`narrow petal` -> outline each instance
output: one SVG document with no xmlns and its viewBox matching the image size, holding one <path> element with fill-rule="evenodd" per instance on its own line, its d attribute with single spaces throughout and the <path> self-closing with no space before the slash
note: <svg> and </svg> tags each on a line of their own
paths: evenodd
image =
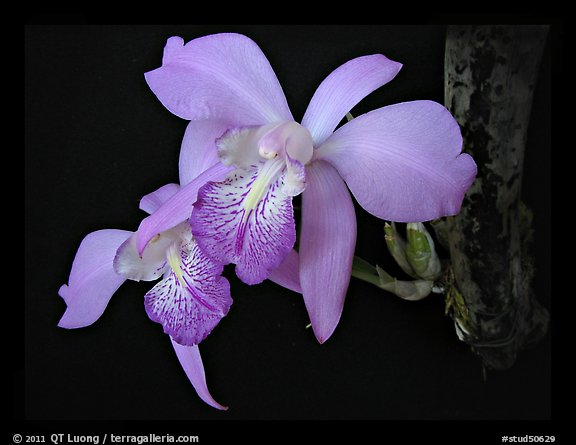
<svg viewBox="0 0 576 445">
<path fill-rule="evenodd" d="M 269 275 L 268 279 L 277 284 L 288 289 L 301 294 L 302 290 L 300 283 L 299 270 L 299 256 L 297 251 L 293 249 L 289 253 L 285 259 L 278 268 L 274 269 Z"/>
<path fill-rule="evenodd" d="M 146 195 L 140 200 L 140 204 L 139 208 L 149 214 L 153 213 L 157 210 L 170 198 L 181 188 L 178 184 L 170 183 L 172 184 L 167 184 L 161 187 L 155 191 Z"/>
<path fill-rule="evenodd" d="M 199 349 L 197 345 L 191 346 L 180 345 L 171 338 L 171 342 L 178 358 L 187 376 L 198 395 L 204 402 L 213 407 L 220 410 L 226 410 L 229 408 L 222 405 L 215 401 L 211 395 L 207 387 L 204 368 Z"/>
<path fill-rule="evenodd" d="M 192 207 L 197 198 L 198 190 L 209 181 L 218 181 L 224 179 L 226 175 L 232 168 L 219 163 L 208 169 L 182 188 L 162 205 L 157 211 L 143 220 L 140 225 L 137 232 L 137 243 L 138 253 L 142 256 L 144 249 L 151 239 L 162 232 L 174 227 L 189 218 L 192 211 Z"/>
<path fill-rule="evenodd" d="M 469 154 L 462 154 L 462 139 L 458 123 L 442 105 L 429 101 L 414 101 L 381 108 L 355 118 L 336 131 L 317 152 L 318 158 L 327 160 L 336 168 L 361 206 L 366 210 L 379 218 L 401 222 L 416 222 L 429 220 L 458 213 L 465 193 L 475 178 L 476 166 Z"/>
<path fill-rule="evenodd" d="M 219 161 L 216 145 L 216 140 L 222 136 L 232 125 L 224 120 L 209 119 L 204 120 L 192 121 L 188 123 L 181 146 L 179 161 L 179 173 L 180 185 L 184 186 L 193 180 L 203 172 Z"/>
<path fill-rule="evenodd" d="M 339 321 L 350 279 L 356 239 L 356 220 L 354 206 L 346 185 L 332 166 L 322 161 L 316 161 L 307 167 L 308 185 L 302 196 L 302 222 L 300 242 L 300 280 L 305 304 L 317 339 L 321 344 L 331 336 Z"/>
<path fill-rule="evenodd" d="M 286 120 L 293 120 L 284 94 L 277 78 L 267 59 L 255 42 L 244 35 L 229 33 L 211 35 L 195 39 L 185 44 L 182 38 L 172 36 L 167 42 L 161 67 L 146 74 L 146 79 L 151 89 L 167 109 L 179 117 L 190 120 L 215 118 L 229 121 L 237 126 L 246 125 L 257 125 Z"/>
<path fill-rule="evenodd" d="M 82 241 L 73 262 L 68 283 L 59 288 L 59 294 L 66 302 L 67 308 L 58 325 L 64 328 L 77 328 L 87 326 L 95 322 L 101 315 L 105 309 L 111 297 L 126 279 L 114 272 L 113 261 L 118 247 L 133 233 L 128 231 L 109 229 L 89 233 Z"/>
<path fill-rule="evenodd" d="M 232 302 L 229 282 L 221 274 L 223 269 L 222 265 L 211 260 L 201 251 L 194 240 L 190 238 L 188 242 L 174 245 L 173 251 L 168 253 L 168 259 L 172 268 L 171 272 L 145 295 L 145 308 L 148 315 L 152 320 L 162 324 L 164 330 L 175 342 L 189 346 L 196 345 L 206 338 L 213 329 L 228 312 Z"/>
<path fill-rule="evenodd" d="M 331 73 L 320 85 L 312 98 L 303 118 L 302 123 L 311 133 L 316 147 L 323 143 L 332 133 L 339 123 L 349 111 L 365 97 L 378 88 L 392 80 L 403 66 L 399 63 L 391 60 L 380 54 L 356 58 L 344 64 Z"/>
<path fill-rule="evenodd" d="M 257 183 L 266 175 L 262 172 L 264 166 L 251 171 L 237 170 L 225 181 L 218 183 L 209 183 L 200 190 L 190 221 L 193 233 L 202 249 L 211 257 L 224 264 L 235 263 L 237 276 L 247 284 L 258 284 L 269 276 L 270 272 L 279 266 L 294 246 L 296 235 L 291 197 L 282 192 L 282 178 L 278 177 L 272 184 Z M 270 165 L 277 161 L 266 161 Z"/>
</svg>

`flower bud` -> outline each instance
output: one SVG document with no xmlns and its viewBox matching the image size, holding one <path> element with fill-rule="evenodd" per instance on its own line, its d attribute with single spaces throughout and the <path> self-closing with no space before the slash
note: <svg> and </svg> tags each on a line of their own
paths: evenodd
<svg viewBox="0 0 576 445">
<path fill-rule="evenodd" d="M 402 269 L 407 274 L 413 277 L 418 277 L 409 263 L 406 254 L 407 247 L 406 242 L 397 231 L 394 223 L 390 224 L 386 222 L 384 226 L 386 245 L 390 253 L 396 262 Z"/>
<path fill-rule="evenodd" d="M 407 233 L 408 245 L 406 249 L 406 254 L 407 260 L 412 269 L 417 276 L 426 280 L 434 280 L 439 277 L 441 270 L 441 265 L 440 260 L 435 250 L 434 243 L 423 223 L 407 223 Z"/>
</svg>

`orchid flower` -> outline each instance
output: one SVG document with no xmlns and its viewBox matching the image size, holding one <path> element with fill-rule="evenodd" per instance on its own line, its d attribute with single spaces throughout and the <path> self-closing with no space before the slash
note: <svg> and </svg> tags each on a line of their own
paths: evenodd
<svg viewBox="0 0 576 445">
<path fill-rule="evenodd" d="M 215 408 L 227 409 L 212 398 L 207 388 L 202 361 L 198 345 L 227 312 L 232 302 L 228 280 L 220 276 L 223 267 L 206 257 L 193 241 L 187 222 L 169 231 L 161 233 L 150 245 L 142 259 L 136 254 L 134 233 L 126 230 L 106 229 L 90 233 L 82 241 L 74 259 L 68 283 L 60 287 L 59 294 L 66 302 L 67 308 L 57 326 L 69 329 L 84 327 L 93 323 L 101 316 L 113 294 L 127 279 L 148 281 L 163 277 L 145 296 L 146 311 L 152 320 L 160 322 L 169 335 L 178 358 L 200 398 Z M 167 194 L 173 193 L 177 185 L 170 184 L 143 198 L 141 202 L 141 208 L 152 211 L 154 201 L 162 202 Z"/>
<path fill-rule="evenodd" d="M 212 330 L 227 313 L 232 303 L 229 282 L 221 274 L 224 266 L 205 255 L 199 248 L 192 235 L 189 223 L 185 218 L 173 227 L 155 235 L 141 256 L 136 249 L 136 232 L 112 229 L 101 230 L 88 234 L 81 243 L 74 260 L 68 283 L 60 287 L 59 294 L 65 301 L 67 308 L 58 325 L 68 329 L 84 327 L 92 324 L 101 316 L 113 294 L 128 279 L 136 281 L 161 279 L 144 297 L 145 309 L 150 318 L 163 326 L 164 332 L 168 334 L 177 356 L 187 376 L 201 399 L 209 405 L 218 409 L 228 409 L 213 399 L 208 390 L 202 361 L 198 345 Z M 187 156 L 191 148 L 185 139 L 182 146 L 180 179 L 194 184 L 187 188 L 197 187 L 209 178 L 216 180 L 223 174 L 217 168 L 206 168 L 206 160 Z M 153 216 L 160 207 L 170 205 L 171 199 L 182 190 L 178 184 L 169 184 L 141 198 L 140 208 Z M 298 258 L 293 251 L 282 267 L 269 277 L 275 282 L 296 291 L 300 290 L 297 280 Z"/>
<path fill-rule="evenodd" d="M 302 193 L 302 217 L 299 244 L 299 283 L 316 338 L 321 344 L 331 336 L 340 319 L 350 278 L 356 240 L 356 217 L 350 191 L 362 208 L 379 218 L 402 222 L 418 222 L 458 213 L 465 193 L 475 177 L 476 165 L 469 155 L 462 153 L 462 139 L 458 123 L 442 105 L 429 101 L 415 101 L 386 106 L 357 117 L 336 129 L 348 112 L 367 95 L 395 78 L 402 65 L 380 54 L 358 57 L 337 68 L 318 87 L 300 123 L 295 122 L 279 82 L 267 59 L 255 42 L 240 34 L 217 34 L 198 38 L 187 43 L 177 36 L 169 38 L 165 47 L 161 67 L 145 74 L 147 82 L 162 104 L 174 114 L 189 121 L 187 137 L 194 141 L 194 156 L 214 162 L 215 168 L 228 168 L 225 180 L 213 180 L 187 194 L 186 187 L 174 196 L 172 205 L 162 206 L 155 214 L 143 221 L 138 230 L 137 248 L 140 253 L 156 234 L 172 227 L 193 207 L 190 223 L 197 243 L 208 256 L 224 264 L 235 263 L 237 276 L 248 284 L 256 284 L 270 276 L 292 251 L 296 238 L 292 199 Z"/>
</svg>

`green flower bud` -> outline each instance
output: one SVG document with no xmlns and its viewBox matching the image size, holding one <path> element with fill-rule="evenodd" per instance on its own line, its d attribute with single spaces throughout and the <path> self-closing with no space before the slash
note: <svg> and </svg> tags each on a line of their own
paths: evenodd
<svg viewBox="0 0 576 445">
<path fill-rule="evenodd" d="M 407 223 L 407 233 L 408 245 L 406 249 L 406 254 L 407 260 L 413 270 L 417 276 L 426 280 L 434 280 L 440 276 L 441 270 L 441 265 L 440 260 L 435 250 L 434 243 L 423 223 Z"/>
<path fill-rule="evenodd" d="M 413 277 L 418 277 L 411 266 L 406 255 L 407 247 L 406 242 L 401 235 L 397 233 L 396 228 L 394 223 L 390 224 L 386 222 L 384 226 L 386 246 L 392 256 L 405 273 Z"/>
</svg>

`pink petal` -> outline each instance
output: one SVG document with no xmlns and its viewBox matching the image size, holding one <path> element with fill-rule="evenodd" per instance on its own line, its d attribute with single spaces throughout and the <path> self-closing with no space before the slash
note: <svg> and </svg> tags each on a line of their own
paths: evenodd
<svg viewBox="0 0 576 445">
<path fill-rule="evenodd" d="M 420 222 L 458 213 L 465 193 L 475 178 L 477 166 L 469 155 L 461 153 L 462 139 L 458 123 L 442 105 L 429 101 L 414 101 L 381 108 L 355 118 L 337 130 L 317 151 L 317 157 L 326 160 L 336 167 L 360 205 L 366 210 L 379 218 L 402 222 Z"/>
<path fill-rule="evenodd" d="M 139 208 L 149 214 L 153 213 L 157 210 L 170 198 L 181 188 L 178 184 L 166 184 L 155 191 L 150 193 L 146 195 L 141 199 Z"/>
<path fill-rule="evenodd" d="M 376 54 L 356 58 L 345 63 L 330 74 L 320 85 L 312 98 L 303 118 L 302 123 L 311 133 L 316 147 L 323 143 L 331 134 L 347 113 L 366 96 L 378 88 L 392 80 L 403 66 L 399 63 L 391 60 L 380 54 Z"/>
<path fill-rule="evenodd" d="M 59 294 L 66 302 L 67 308 L 58 325 L 64 328 L 76 328 L 88 326 L 96 321 L 104 311 L 111 297 L 125 280 L 123 276 L 116 274 L 113 268 L 113 261 L 118 247 L 133 233 L 128 231 L 108 229 L 90 233 L 83 239 L 75 256 L 68 282 L 59 289 Z"/>
<path fill-rule="evenodd" d="M 224 266 L 211 260 L 199 249 L 197 243 L 191 239 L 175 246 L 173 254 L 177 256 L 174 260 L 178 262 L 177 270 L 172 269 L 168 275 L 145 294 L 145 308 L 150 319 L 161 324 L 165 332 L 177 343 L 190 346 L 198 344 L 206 338 L 223 317 L 227 314 L 232 303 L 229 283 L 221 274 Z"/>
<path fill-rule="evenodd" d="M 197 198 L 198 190 L 209 181 L 218 181 L 224 179 L 229 171 L 234 168 L 218 163 L 211 167 L 182 188 L 170 198 L 155 212 L 143 220 L 139 226 L 137 233 L 137 244 L 138 252 L 141 256 L 144 249 L 150 240 L 158 234 L 172 228 L 188 219 L 192 211 L 192 207 Z"/>
<path fill-rule="evenodd" d="M 261 170 L 256 167 L 250 171 L 237 169 L 226 181 L 218 183 L 209 183 L 200 190 L 190 221 L 193 233 L 200 247 L 211 257 L 224 264 L 235 263 L 237 276 L 247 284 L 258 284 L 269 276 L 270 272 L 279 266 L 294 246 L 296 234 L 293 216 L 292 197 L 282 192 L 282 177 L 278 178 L 263 191 L 260 198 L 246 207 L 247 196 L 257 186 L 253 186 Z"/>
<path fill-rule="evenodd" d="M 171 37 L 167 42 L 161 67 L 146 74 L 146 79 L 151 89 L 168 110 L 180 117 L 188 120 L 211 119 L 222 119 L 238 126 L 270 123 L 280 121 L 293 120 L 280 84 L 267 59 L 258 46 L 249 38 L 239 34 L 225 33 L 206 36 L 191 41 L 184 45 L 184 41 L 179 37 Z"/>
<path fill-rule="evenodd" d="M 321 344 L 331 336 L 339 321 L 350 279 L 356 239 L 356 220 L 354 206 L 346 185 L 332 166 L 322 161 L 316 161 L 307 167 L 307 177 L 308 185 L 302 196 L 302 222 L 300 242 L 300 280 L 304 299 L 316 338 Z"/>
<path fill-rule="evenodd" d="M 299 270 L 299 256 L 297 251 L 291 250 L 279 267 L 273 270 L 269 275 L 268 279 L 277 284 L 288 289 L 301 294 L 302 290 L 300 283 Z"/>
<path fill-rule="evenodd" d="M 207 387 L 204 368 L 199 349 L 197 345 L 193 346 L 184 346 L 177 343 L 171 339 L 171 341 L 177 356 L 187 376 L 198 395 L 204 402 L 213 407 L 220 410 L 226 410 L 229 408 L 222 405 L 215 401 L 211 395 Z"/>
<path fill-rule="evenodd" d="M 216 140 L 222 136 L 230 127 L 231 125 L 225 121 L 212 119 L 206 119 L 208 120 L 192 121 L 187 126 L 181 146 L 179 162 L 179 173 L 181 186 L 186 185 L 210 167 L 219 161 L 216 145 Z"/>
</svg>

